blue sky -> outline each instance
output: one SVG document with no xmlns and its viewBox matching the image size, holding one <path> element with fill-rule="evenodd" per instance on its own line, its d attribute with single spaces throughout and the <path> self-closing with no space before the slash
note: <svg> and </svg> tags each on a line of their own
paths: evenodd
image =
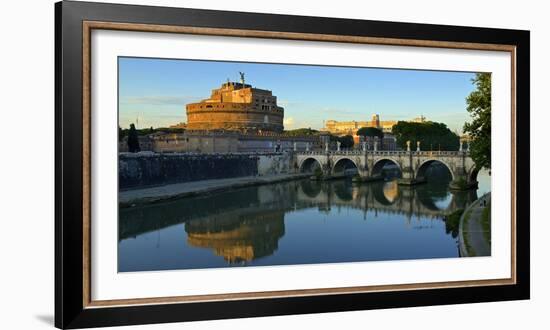
<svg viewBox="0 0 550 330">
<path fill-rule="evenodd" d="M 449 128 L 460 132 L 465 121 L 469 121 L 465 99 L 474 88 L 471 81 L 475 73 L 344 67 L 268 64 L 256 63 L 130 58 L 119 58 L 119 125 L 124 128 L 139 120 L 138 127 L 164 127 L 180 122 L 186 122 L 185 104 L 208 98 L 212 90 L 228 80 L 239 81 L 238 71 L 246 72 L 246 82 L 258 88 L 271 90 L 278 99 L 278 104 L 285 108 L 285 130 L 303 127 L 322 128 L 324 120 L 332 119 L 341 121 L 354 120 L 369 120 L 373 113 L 379 114 L 381 120 L 405 120 L 424 115 L 429 120 L 446 123 Z"/>
</svg>

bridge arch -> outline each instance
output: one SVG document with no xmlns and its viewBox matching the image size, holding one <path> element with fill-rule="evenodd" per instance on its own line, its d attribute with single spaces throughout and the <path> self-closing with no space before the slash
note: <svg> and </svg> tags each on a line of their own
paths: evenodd
<svg viewBox="0 0 550 330">
<path fill-rule="evenodd" d="M 334 182 L 333 185 L 333 191 L 335 195 L 338 199 L 339 200 L 343 202 L 349 202 L 353 200 L 353 192 L 350 184 L 346 184 L 343 180 L 339 182 Z"/>
<path fill-rule="evenodd" d="M 455 180 L 455 175 L 453 172 L 452 168 L 445 162 L 441 160 L 437 159 L 428 159 L 423 162 L 418 166 L 415 177 L 417 180 L 422 181 L 427 180 L 426 176 L 426 172 L 432 165 L 437 164 L 442 164 L 447 170 L 450 176 L 452 181 Z"/>
<path fill-rule="evenodd" d="M 353 170 L 357 173 L 359 172 L 359 167 L 356 162 L 352 159 L 347 157 L 343 157 L 336 160 L 332 168 L 332 173 L 336 174 L 345 173 L 346 171 Z"/>
<path fill-rule="evenodd" d="M 300 186 L 303 193 L 308 197 L 313 199 L 316 198 L 321 194 L 322 190 L 321 184 L 318 181 L 304 180 L 300 182 Z"/>
<path fill-rule="evenodd" d="M 455 196 L 452 192 L 449 196 L 448 184 L 442 182 L 440 183 L 436 183 L 429 186 L 423 186 L 423 185 L 416 187 L 415 192 L 416 197 L 420 205 L 427 210 L 432 211 L 447 211 L 453 203 Z"/>
<path fill-rule="evenodd" d="M 474 164 L 469 170 L 467 173 L 467 176 L 468 182 L 476 182 L 478 181 L 477 178 L 479 171 L 480 173 L 481 168 L 479 168 Z"/>
<path fill-rule="evenodd" d="M 399 176 L 403 175 L 402 174 L 402 170 L 400 165 L 399 162 L 391 158 L 381 158 L 374 163 L 372 167 L 371 176 L 375 177 L 384 175 L 383 174 L 383 168 L 388 165 L 395 165 L 399 171 Z"/>
<path fill-rule="evenodd" d="M 322 169 L 322 165 L 320 161 L 317 159 L 313 157 L 309 157 L 305 159 L 304 159 L 299 166 L 299 169 L 300 173 L 306 173 L 311 172 L 313 173 L 316 169 L 317 168 Z"/>
<path fill-rule="evenodd" d="M 369 187 L 370 189 L 369 191 L 374 199 L 379 205 L 388 206 L 395 204 L 400 196 L 396 182 L 377 182 Z M 387 189 L 392 190 L 392 188 L 396 190 L 392 192 Z"/>
</svg>

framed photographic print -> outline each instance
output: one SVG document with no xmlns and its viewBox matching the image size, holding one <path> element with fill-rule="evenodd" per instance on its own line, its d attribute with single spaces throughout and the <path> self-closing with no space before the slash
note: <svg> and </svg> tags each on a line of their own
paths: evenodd
<svg viewBox="0 0 550 330">
<path fill-rule="evenodd" d="M 509 300 L 529 298 L 529 31 L 511 30 L 94 3 L 63 1 L 56 5 L 56 327 L 72 328 L 152 323 Z"/>
</svg>

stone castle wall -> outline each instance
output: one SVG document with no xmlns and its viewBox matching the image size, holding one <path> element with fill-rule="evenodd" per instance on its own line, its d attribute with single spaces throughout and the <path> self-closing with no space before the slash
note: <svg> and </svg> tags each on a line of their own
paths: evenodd
<svg viewBox="0 0 550 330">
<path fill-rule="evenodd" d="M 238 135 L 231 134 L 219 135 L 198 135 L 176 134 L 170 134 L 165 136 L 155 137 L 153 145 L 153 151 L 161 153 L 172 152 L 186 152 L 209 153 L 234 153 L 238 152 Z"/>
<path fill-rule="evenodd" d="M 222 84 L 221 88 L 212 90 L 210 98 L 201 101 L 197 103 L 191 103 L 186 105 L 187 120 L 187 128 L 193 130 L 219 130 L 219 129 L 240 131 L 251 130 L 257 131 L 261 130 L 266 131 L 283 132 L 283 125 L 284 109 L 277 105 L 277 98 L 268 90 L 259 89 L 243 83 L 229 82 Z"/>
<path fill-rule="evenodd" d="M 316 136 L 292 136 L 267 132 L 263 134 L 241 134 L 234 132 L 212 132 L 196 131 L 173 134 L 162 134 L 151 136 L 140 136 L 139 140 L 141 151 L 151 151 L 159 153 L 182 153 L 186 152 L 197 153 L 238 153 L 263 152 L 261 153 L 290 150 L 293 150 L 296 143 L 296 151 L 301 151 L 312 150 L 322 148 L 321 139 Z M 119 144 L 119 152 L 128 152 L 126 136 Z"/>
<path fill-rule="evenodd" d="M 213 110 L 208 108 L 196 110 L 189 106 L 187 110 L 187 115 L 188 121 L 187 128 L 191 130 L 214 130 L 218 129 L 233 130 L 242 130 L 246 129 L 253 130 L 263 130 L 279 132 L 283 131 L 283 112 L 271 110 L 269 111 L 256 111 L 249 108 L 245 105 L 228 104 L 227 107 Z"/>
</svg>

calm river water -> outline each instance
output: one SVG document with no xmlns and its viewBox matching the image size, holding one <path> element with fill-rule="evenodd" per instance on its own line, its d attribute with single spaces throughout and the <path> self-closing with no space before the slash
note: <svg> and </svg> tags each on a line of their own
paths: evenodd
<svg viewBox="0 0 550 330">
<path fill-rule="evenodd" d="M 241 189 L 203 197 L 187 198 L 167 203 L 120 209 L 119 218 L 118 268 L 120 272 L 226 267 L 368 261 L 458 257 L 456 231 L 445 221 L 450 213 L 465 206 L 490 189 L 490 176 L 482 172 L 478 175 L 479 189 L 465 192 L 450 192 L 447 179 L 443 177 L 413 188 L 398 186 L 395 181 L 355 184 L 348 180 L 321 182 L 303 180 Z"/>
</svg>

